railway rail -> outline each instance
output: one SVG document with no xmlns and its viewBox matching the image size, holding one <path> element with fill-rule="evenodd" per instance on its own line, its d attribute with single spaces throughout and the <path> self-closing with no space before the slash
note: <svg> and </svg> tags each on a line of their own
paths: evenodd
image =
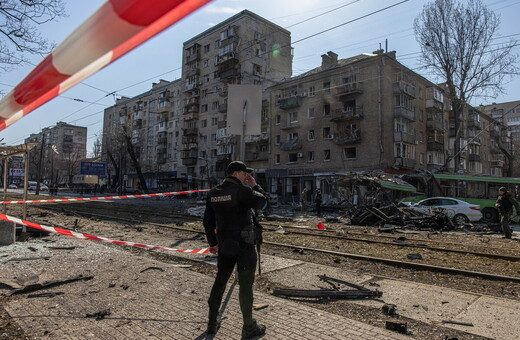
<svg viewBox="0 0 520 340">
<path fill-rule="evenodd" d="M 374 256 L 357 254 L 312 247 L 310 247 L 300 244 L 275 242 L 264 239 L 264 244 L 273 247 L 281 247 L 293 249 L 301 249 L 306 251 L 367 261 L 382 263 L 393 266 L 398 266 L 404 268 L 419 270 L 425 270 L 467 276 L 479 277 L 488 279 L 520 283 L 520 277 L 475 271 L 443 266 L 405 261 Z M 146 221 L 145 224 L 157 227 L 192 233 L 204 234 L 203 230 L 184 227 L 177 225 L 172 225 Z M 135 223 L 136 219 L 130 219 L 118 216 L 85 212 L 73 209 L 75 214 L 105 219 L 120 220 L 129 223 Z M 475 252 L 471 255 L 497 259 L 516 263 L 519 257 L 513 256 L 506 256 L 484 253 Z M 394 246 L 403 246 L 399 244 L 392 244 L 388 242 L 371 242 L 374 240 L 368 240 L 354 239 L 349 241 L 359 242 L 376 243 Z M 318 235 L 313 233 L 300 232 L 299 233 L 306 236 L 318 236 L 321 238 L 327 234 Z M 63 212 L 64 210 L 63 206 L 59 208 L 42 206 L 41 208 L 55 210 Z M 336 235 L 327 235 L 326 237 L 340 239 L 344 238 Z M 183 215 L 171 214 L 167 217 L 187 217 Z M 439 248 L 434 250 L 440 252 L 449 252 L 449 250 Z M 194 221 L 196 218 L 185 218 L 189 221 Z M 465 250 L 461 253 L 469 254 Z M 428 246 L 426 249 L 431 250 Z"/>
</svg>

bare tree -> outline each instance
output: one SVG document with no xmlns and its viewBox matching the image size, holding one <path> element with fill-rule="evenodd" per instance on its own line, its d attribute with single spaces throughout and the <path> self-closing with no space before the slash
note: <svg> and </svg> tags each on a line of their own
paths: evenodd
<svg viewBox="0 0 520 340">
<path fill-rule="evenodd" d="M 98 136 L 94 143 L 93 148 L 93 156 L 96 157 L 100 157 L 102 152 L 102 143 L 101 138 L 102 137 Z"/>
<path fill-rule="evenodd" d="M 498 31 L 500 23 L 499 17 L 484 5 L 481 0 L 474 0 L 467 2 L 459 2 L 455 0 L 436 0 L 424 6 L 422 13 L 415 19 L 414 28 L 416 38 L 422 49 L 421 64 L 435 74 L 440 82 L 445 82 L 454 115 L 455 141 L 454 148 L 455 170 L 458 171 L 460 166 L 460 142 L 465 114 L 464 108 L 474 97 L 491 98 L 505 92 L 506 78 L 518 72 L 518 68 L 515 64 L 519 56 L 511 52 L 518 42 L 511 40 L 505 43 L 494 43 L 494 39 L 498 37 Z"/>
<path fill-rule="evenodd" d="M 65 16 L 64 5 L 63 0 L 2 0 L 0 3 L 0 70 L 7 71 L 11 70 L 14 66 L 28 62 L 27 53 L 45 56 L 51 52 L 54 48 L 55 44 L 42 36 L 38 30 L 38 26 Z"/>
</svg>

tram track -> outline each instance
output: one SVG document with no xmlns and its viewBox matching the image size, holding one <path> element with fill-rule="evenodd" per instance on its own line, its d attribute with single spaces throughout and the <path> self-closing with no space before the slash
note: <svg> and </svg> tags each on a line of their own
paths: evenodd
<svg viewBox="0 0 520 340">
<path fill-rule="evenodd" d="M 280 247 L 307 251 L 332 256 L 346 257 L 352 259 L 373 262 L 415 270 L 423 270 L 483 278 L 494 280 L 505 281 L 520 283 L 520 277 L 487 272 L 477 271 L 438 265 L 433 264 L 419 263 L 369 255 L 344 252 L 331 250 L 324 247 L 310 247 L 303 243 L 276 242 L 276 240 L 269 240 L 270 235 L 266 235 L 264 245 L 281 248 Z M 175 225 L 147 221 L 140 223 L 156 227 L 203 235 L 204 231 L 201 229 L 196 229 Z M 75 214 L 102 219 L 120 220 L 130 224 L 138 222 L 133 218 L 125 218 L 112 215 L 99 214 L 90 212 L 82 212 L 74 209 Z M 477 252 L 472 255 L 516 263 L 519 257 L 497 256 L 493 254 L 481 253 Z M 317 235 L 314 233 L 299 232 L 302 236 L 317 237 L 322 238 L 326 235 Z M 349 241 L 382 244 L 382 242 L 373 242 L 358 239 L 350 240 L 348 238 L 342 241 Z M 58 208 L 48 207 L 40 207 L 45 209 L 56 210 L 63 212 L 63 207 Z M 327 235 L 327 238 L 333 238 L 337 240 L 342 240 L 343 238 L 336 235 Z M 198 220 L 200 223 L 200 218 L 185 218 L 185 221 L 192 222 Z M 390 243 L 385 241 L 384 246 L 396 246 Z M 438 252 L 449 252 L 445 249 L 437 249 Z M 176 217 L 185 217 L 183 214 L 173 215 Z M 467 255 L 467 252 L 460 251 Z M 431 250 L 428 246 L 426 249 Z"/>
</svg>

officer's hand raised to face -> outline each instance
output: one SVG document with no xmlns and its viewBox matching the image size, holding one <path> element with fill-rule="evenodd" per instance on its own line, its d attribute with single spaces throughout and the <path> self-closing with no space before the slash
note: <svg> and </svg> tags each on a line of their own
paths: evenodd
<svg viewBox="0 0 520 340">
<path fill-rule="evenodd" d="M 245 183 L 251 188 L 253 188 L 256 184 L 257 186 L 255 178 L 250 174 L 247 174 L 245 179 Z"/>
</svg>

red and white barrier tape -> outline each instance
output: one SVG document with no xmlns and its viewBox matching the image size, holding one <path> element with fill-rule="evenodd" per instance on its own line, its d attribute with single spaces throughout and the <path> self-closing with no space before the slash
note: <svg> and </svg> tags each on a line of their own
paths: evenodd
<svg viewBox="0 0 520 340">
<path fill-rule="evenodd" d="M 205 192 L 210 191 L 210 189 L 204 189 L 202 190 L 196 190 L 184 191 L 172 192 L 149 194 L 128 195 L 120 196 L 94 197 L 82 198 L 53 199 L 39 200 L 12 201 L 0 201 L 0 204 L 7 204 L 30 203 L 43 203 L 56 202 L 79 201 L 88 201 L 111 200 L 116 200 L 127 199 L 140 198 L 159 197 L 174 196 L 185 195 L 194 193 Z"/>
<path fill-rule="evenodd" d="M 18 224 L 24 225 L 28 227 L 36 229 L 84 239 L 103 242 L 107 243 L 111 243 L 149 249 L 155 249 L 171 251 L 190 253 L 197 254 L 205 254 L 209 253 L 209 248 L 197 249 L 176 249 L 160 246 L 156 246 L 138 243 L 123 241 L 119 241 L 87 234 L 79 233 L 64 229 L 48 226 L 42 225 L 35 223 L 18 219 L 18 218 L 2 214 L 0 214 L 0 219 Z"/>
<path fill-rule="evenodd" d="M 164 0 L 152 2 L 148 0 L 109 0 L 97 11 L 71 34 L 24 79 L 9 93 L 0 100 L 0 131 L 4 129 L 43 104 L 59 95 L 157 34 L 212 0 Z"/>
</svg>

